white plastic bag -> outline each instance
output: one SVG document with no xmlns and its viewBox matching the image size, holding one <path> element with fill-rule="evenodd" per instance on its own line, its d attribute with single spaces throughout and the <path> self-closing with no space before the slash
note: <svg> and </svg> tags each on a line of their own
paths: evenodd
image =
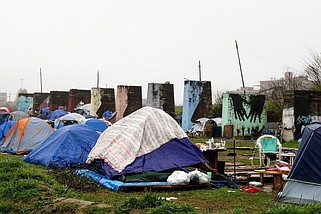
<svg viewBox="0 0 321 214">
<path fill-rule="evenodd" d="M 196 170 L 193 171 L 188 173 L 188 175 L 190 179 L 190 183 L 197 184 L 204 184 L 209 183 L 210 180 L 208 176 L 207 175 L 207 174 L 201 172 L 196 169 Z"/>
<path fill-rule="evenodd" d="M 171 185 L 185 185 L 189 184 L 190 180 L 190 179 L 187 173 L 182 171 L 175 171 L 167 178 L 167 182 Z"/>
</svg>

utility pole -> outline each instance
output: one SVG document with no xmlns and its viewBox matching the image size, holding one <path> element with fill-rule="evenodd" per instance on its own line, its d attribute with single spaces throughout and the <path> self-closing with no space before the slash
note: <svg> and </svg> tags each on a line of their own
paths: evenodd
<svg viewBox="0 0 321 214">
<path fill-rule="evenodd" d="M 42 72 L 40 67 L 40 90 L 41 88 L 40 92 L 42 93 Z"/>
<path fill-rule="evenodd" d="M 239 65 L 241 76 L 242 84 L 244 91 L 245 94 L 245 88 L 243 76 L 242 70 L 240 57 L 239 54 L 238 45 L 236 39 L 235 41 L 236 47 L 238 59 Z"/>
<path fill-rule="evenodd" d="M 199 70 L 199 81 L 201 81 L 201 63 L 199 59 L 199 66 L 198 64 Z"/>
<path fill-rule="evenodd" d="M 97 88 L 99 88 L 99 69 L 97 72 Z"/>
</svg>

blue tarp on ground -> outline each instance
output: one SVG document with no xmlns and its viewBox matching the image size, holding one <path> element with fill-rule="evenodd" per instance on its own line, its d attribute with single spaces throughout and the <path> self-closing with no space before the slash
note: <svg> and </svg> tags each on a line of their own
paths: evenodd
<svg viewBox="0 0 321 214">
<path fill-rule="evenodd" d="M 170 141 L 154 151 L 142 156 L 136 158 L 133 163 L 127 166 L 123 171 L 119 172 L 116 171 L 106 163 L 103 163 L 103 169 L 108 179 L 112 179 L 116 176 L 128 174 L 132 173 L 143 172 L 154 171 L 158 172 L 179 167 L 184 167 L 206 162 L 206 160 L 200 150 L 196 146 L 192 144 L 190 140 L 186 137 L 187 138 L 177 139 L 177 138 Z"/>
<path fill-rule="evenodd" d="M 96 182 L 97 182 L 103 186 L 104 186 L 116 192 L 118 192 L 120 187 L 127 187 L 131 186 L 135 187 L 144 186 L 151 186 L 160 185 L 158 186 L 165 185 L 170 185 L 166 182 L 134 182 L 126 183 L 116 180 L 110 180 L 105 176 L 101 174 L 89 170 L 83 169 L 84 170 L 79 170 L 76 172 L 87 178 L 92 179 Z"/>
<path fill-rule="evenodd" d="M 23 160 L 30 163 L 41 164 L 47 167 L 58 167 L 59 169 L 71 166 L 81 165 L 85 164 L 88 155 L 91 150 L 96 143 L 97 139 L 99 138 L 99 134 L 93 129 L 86 125 L 82 124 L 76 124 L 71 126 L 66 126 L 62 128 L 57 130 L 50 136 L 40 145 L 36 148 L 29 154 L 23 158 Z"/>
</svg>

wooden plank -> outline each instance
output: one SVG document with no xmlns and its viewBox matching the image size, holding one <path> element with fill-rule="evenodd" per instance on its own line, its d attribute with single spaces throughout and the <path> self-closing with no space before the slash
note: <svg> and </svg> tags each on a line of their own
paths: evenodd
<svg viewBox="0 0 321 214">
<path fill-rule="evenodd" d="M 255 147 L 235 147 L 236 150 L 255 150 Z"/>
</svg>

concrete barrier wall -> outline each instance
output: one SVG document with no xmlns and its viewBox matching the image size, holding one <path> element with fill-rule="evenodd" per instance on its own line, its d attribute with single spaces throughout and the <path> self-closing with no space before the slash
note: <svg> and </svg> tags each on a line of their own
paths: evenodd
<svg viewBox="0 0 321 214">
<path fill-rule="evenodd" d="M 49 106 L 49 111 L 51 112 L 55 110 L 60 109 L 67 110 L 69 94 L 69 92 L 63 91 L 50 91 Z"/>
<path fill-rule="evenodd" d="M 29 113 L 28 110 L 28 108 L 33 106 L 33 94 L 29 93 L 19 93 L 18 100 L 18 106 L 17 110 L 19 111 L 23 111 L 24 112 Z"/>
<path fill-rule="evenodd" d="M 70 89 L 69 94 L 67 110 L 69 112 L 73 112 L 76 106 L 81 102 L 83 102 L 83 104 L 87 104 L 91 102 L 91 92 L 92 91 L 88 90 Z"/>
<path fill-rule="evenodd" d="M 116 121 L 118 121 L 119 120 L 142 107 L 142 91 L 141 86 L 133 86 L 119 85 L 117 86 L 116 105 L 116 110 L 117 114 L 116 117 Z"/>
<path fill-rule="evenodd" d="M 203 117 L 208 118 L 213 118 L 212 102 L 211 81 L 203 81 L 185 80 L 184 83 L 184 97 L 183 102 L 182 123 L 182 127 L 184 131 L 188 131 L 196 120 Z"/>
<path fill-rule="evenodd" d="M 147 100 L 147 101 L 146 105 L 149 106 L 161 109 L 168 113 L 175 113 L 174 92 L 174 88 L 173 84 L 165 83 L 166 84 L 160 83 L 148 83 Z"/>
<path fill-rule="evenodd" d="M 90 114 L 93 116 L 101 118 L 104 112 L 108 110 L 114 112 L 115 112 L 115 92 L 113 88 L 92 88 L 91 91 L 91 109 Z"/>
</svg>

